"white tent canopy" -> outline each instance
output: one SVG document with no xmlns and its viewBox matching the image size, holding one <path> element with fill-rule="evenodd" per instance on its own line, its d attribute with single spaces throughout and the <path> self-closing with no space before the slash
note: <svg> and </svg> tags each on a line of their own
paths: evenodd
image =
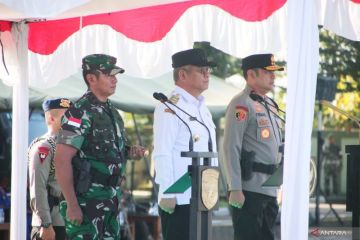
<svg viewBox="0 0 360 240">
<path fill-rule="evenodd" d="M 224 0 L 200 1 L 179 2 L 158 6 L 152 6 L 131 10 L 96 16 L 88 16 L 64 20 L 14 25 L 11 32 L 0 29 L 10 76 L 6 72 L 0 63 L 0 78 L 13 86 L 13 146 L 19 146 L 13 151 L 12 176 L 20 176 L 12 181 L 12 202 L 11 233 L 11 239 L 25 239 L 25 201 L 26 169 L 25 165 L 27 137 L 23 135 L 29 126 L 20 120 L 28 118 L 28 85 L 41 87 L 54 86 L 79 70 L 82 56 L 90 53 L 101 52 L 116 56 L 129 75 L 147 77 L 158 76 L 170 70 L 170 56 L 175 52 L 192 47 L 194 41 L 208 41 L 214 46 L 237 57 L 242 57 L 255 53 L 270 52 L 286 56 L 288 79 L 286 139 L 282 215 L 282 239 L 307 239 L 308 229 L 308 200 L 310 145 L 318 64 L 318 23 L 343 36 L 360 41 L 360 7 L 359 0 L 287 0 L 262 0 L 258 1 L 244 0 Z M 102 1 L 63 1 L 55 9 L 52 1 L 20 1 L 0 0 L 0 6 L 9 9 L 5 12 L 15 11 L 15 15 L 5 19 L 17 19 L 25 17 L 42 18 L 45 6 L 52 10 L 46 17 L 50 19 L 72 11 L 71 16 L 82 16 L 83 12 L 76 12 L 85 4 L 98 3 Z M 57 27 L 53 33 L 41 35 L 47 29 L 51 28 L 50 23 Z M 69 27 L 77 29 L 66 35 Z M 89 9 L 86 13 L 97 13 Z M 153 13 L 153 19 L 146 18 Z M 61 41 L 55 37 L 62 35 Z M 95 25 L 95 19 L 100 21 Z M 111 23 L 112 18 L 117 21 Z"/>
<path fill-rule="evenodd" d="M 168 72 L 156 78 L 148 79 L 133 77 L 123 74 L 117 75 L 118 81 L 116 92 L 110 98 L 115 106 L 122 111 L 140 114 L 149 114 L 153 112 L 158 101 L 153 98 L 153 92 L 161 92 L 166 95 L 170 94 L 174 87 L 172 72 Z M 46 98 L 66 97 L 72 100 L 76 100 L 87 91 L 87 87 L 83 79 L 82 73 L 79 72 L 61 81 L 54 87 L 43 88 L 29 87 L 29 104 L 31 108 L 41 108 L 42 101 Z M 225 115 L 226 106 L 233 96 L 239 92 L 239 89 L 215 76 L 211 75 L 210 78 L 209 89 L 202 94 L 207 100 L 207 104 L 212 114 L 213 118 L 217 120 Z M 4 85 L 0 80 L 0 89 L 3 89 L 0 93 L 0 109 L 11 110 L 12 92 L 11 87 Z"/>
</svg>

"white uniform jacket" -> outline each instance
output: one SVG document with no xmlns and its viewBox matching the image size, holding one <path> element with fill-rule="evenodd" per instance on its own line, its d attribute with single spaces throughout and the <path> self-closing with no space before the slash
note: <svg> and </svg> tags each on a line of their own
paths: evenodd
<svg viewBox="0 0 360 240">
<path fill-rule="evenodd" d="M 188 171 L 188 165 L 191 165 L 191 158 L 184 158 L 179 155 L 184 151 L 189 151 L 189 144 L 190 134 L 188 129 L 182 121 L 164 104 L 160 103 L 156 108 L 154 114 L 154 145 L 153 158 L 155 162 L 155 171 L 156 176 L 155 180 L 159 185 L 159 199 L 175 197 L 178 205 L 190 204 L 191 188 L 181 194 L 164 194 L 164 191 Z M 202 122 L 209 128 L 213 144 L 213 151 L 216 152 L 216 148 L 215 125 L 212 119 L 211 113 L 205 105 L 204 97 L 202 95 L 197 99 L 181 88 L 177 86 L 172 93 L 170 99 L 174 104 Z M 183 120 L 188 124 L 191 130 L 194 144 L 194 151 L 208 151 L 208 133 L 205 127 L 196 121 L 190 119 L 190 117 L 171 104 L 167 103 L 174 112 Z M 218 166 L 218 159 L 212 159 L 211 166 Z"/>
</svg>

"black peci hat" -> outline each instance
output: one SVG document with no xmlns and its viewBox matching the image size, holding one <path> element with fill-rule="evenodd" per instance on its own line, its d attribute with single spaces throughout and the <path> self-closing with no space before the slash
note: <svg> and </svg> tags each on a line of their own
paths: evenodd
<svg viewBox="0 0 360 240">
<path fill-rule="evenodd" d="M 276 65 L 275 61 L 274 56 L 273 54 L 257 54 L 255 55 L 251 55 L 243 59 L 242 60 L 242 69 L 245 71 L 250 69 L 261 68 L 270 71 L 283 71 L 284 67 Z"/>
<path fill-rule="evenodd" d="M 174 68 L 178 68 L 187 65 L 201 66 L 200 67 L 204 66 L 215 67 L 216 65 L 214 62 L 208 61 L 205 52 L 201 49 L 197 48 L 195 49 L 191 49 L 183 51 L 178 52 L 173 55 L 172 56 L 172 67 Z"/>
</svg>

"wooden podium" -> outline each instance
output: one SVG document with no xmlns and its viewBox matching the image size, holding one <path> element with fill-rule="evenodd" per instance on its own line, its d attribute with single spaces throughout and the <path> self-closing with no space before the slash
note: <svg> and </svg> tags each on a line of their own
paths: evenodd
<svg viewBox="0 0 360 240">
<path fill-rule="evenodd" d="M 346 210 L 352 212 L 352 226 L 353 230 L 352 235 L 352 239 L 360 239 L 360 180 L 360 145 L 345 145 L 345 151 L 347 155 L 347 163 L 346 194 Z"/>
</svg>

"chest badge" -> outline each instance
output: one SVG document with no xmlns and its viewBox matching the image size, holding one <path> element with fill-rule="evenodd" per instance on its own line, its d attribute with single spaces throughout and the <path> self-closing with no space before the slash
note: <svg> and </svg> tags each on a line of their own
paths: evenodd
<svg viewBox="0 0 360 240">
<path fill-rule="evenodd" d="M 164 109 L 164 112 L 175 114 L 176 113 L 172 112 L 174 111 L 169 108 L 165 108 L 167 109 Z"/>
<path fill-rule="evenodd" d="M 193 137 L 194 142 L 196 142 L 200 141 L 200 135 L 198 134 L 194 134 Z"/>
<path fill-rule="evenodd" d="M 264 139 L 268 139 L 270 136 L 270 130 L 267 128 L 263 128 L 261 131 L 261 137 Z"/>
<path fill-rule="evenodd" d="M 256 114 L 257 113 L 259 113 L 263 112 L 263 108 L 261 104 L 257 102 L 254 102 L 254 106 Z"/>
</svg>

